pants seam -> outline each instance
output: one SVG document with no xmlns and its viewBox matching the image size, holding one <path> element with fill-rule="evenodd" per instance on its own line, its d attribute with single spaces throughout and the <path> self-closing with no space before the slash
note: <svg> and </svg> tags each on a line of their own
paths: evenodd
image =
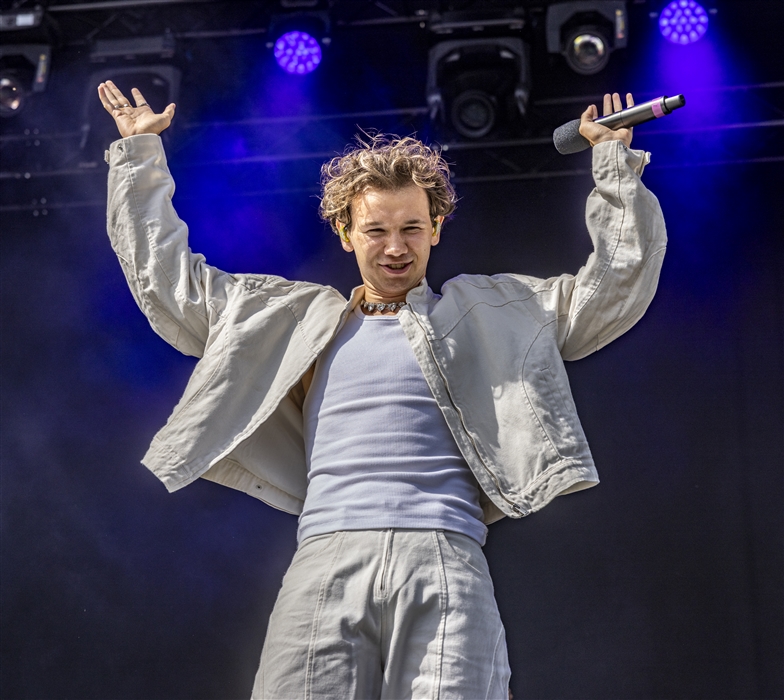
<svg viewBox="0 0 784 700">
<path fill-rule="evenodd" d="M 492 657 L 492 670 L 485 695 L 485 700 L 489 700 L 491 691 L 496 675 L 496 662 L 499 646 L 504 634 L 504 630 L 501 629 L 498 634 Z"/>
<path fill-rule="evenodd" d="M 439 700 L 440 696 L 443 659 L 443 649 L 445 641 L 447 612 L 448 604 L 448 589 L 443 555 L 439 535 L 443 537 L 443 531 L 432 531 L 431 535 L 438 564 L 441 591 L 440 600 L 440 614 L 439 631 L 437 639 L 436 660 L 434 677 L 433 692 L 432 696 L 433 700 Z"/>
<path fill-rule="evenodd" d="M 343 544 L 343 532 L 339 532 L 340 539 L 337 545 L 330 564 L 323 577 L 320 585 L 316 607 L 314 613 L 310 644 L 309 643 L 305 682 L 305 700 L 311 700 L 313 697 L 312 692 L 313 670 L 315 659 L 315 648 L 318 636 L 321 612 L 325 597 L 327 585 L 336 561 Z"/>
</svg>

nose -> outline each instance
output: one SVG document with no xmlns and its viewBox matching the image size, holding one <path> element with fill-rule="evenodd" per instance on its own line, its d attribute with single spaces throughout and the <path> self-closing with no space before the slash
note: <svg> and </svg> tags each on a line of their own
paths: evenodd
<svg viewBox="0 0 784 700">
<path fill-rule="evenodd" d="M 401 231 L 392 231 L 388 236 L 385 247 L 385 254 L 391 257 L 396 257 L 405 254 L 407 251 L 407 244 Z"/>
</svg>

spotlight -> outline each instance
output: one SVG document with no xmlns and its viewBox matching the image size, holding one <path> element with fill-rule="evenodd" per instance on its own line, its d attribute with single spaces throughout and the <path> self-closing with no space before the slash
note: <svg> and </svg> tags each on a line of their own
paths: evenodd
<svg viewBox="0 0 784 700">
<path fill-rule="evenodd" d="M 45 90 L 48 81 L 51 52 L 51 46 L 39 44 L 10 44 L 0 47 L 0 117 L 14 117 L 23 110 L 31 93 L 39 93 Z"/>
<path fill-rule="evenodd" d="M 14 116 L 19 113 L 24 105 L 24 100 L 25 92 L 22 84 L 18 77 L 11 72 L 0 74 L 0 116 L 5 117 L 9 117 Z"/>
<path fill-rule="evenodd" d="M 330 17 L 328 12 L 315 8 L 319 3 L 312 0 L 305 2 L 294 2 L 290 0 L 281 4 L 283 9 L 295 8 L 294 11 L 277 14 L 271 17 L 268 32 L 270 39 L 266 45 L 272 51 L 277 63 L 283 70 L 292 75 L 306 75 L 314 71 L 323 60 L 323 47 L 330 45 Z M 301 10 L 302 6 L 316 9 Z"/>
<path fill-rule="evenodd" d="M 597 28 L 589 27 L 580 27 L 570 33 L 566 41 L 565 58 L 571 69 L 580 74 L 588 75 L 597 73 L 604 69 L 609 61 L 609 42 L 605 34 Z"/>
<path fill-rule="evenodd" d="M 522 39 L 515 37 L 489 37 L 485 39 L 471 39 L 447 41 L 436 44 L 430 51 L 428 61 L 427 97 L 431 120 L 448 121 L 454 131 L 461 136 L 471 139 L 478 139 L 507 129 L 526 114 L 530 88 L 528 50 Z"/>
<path fill-rule="evenodd" d="M 661 34 L 672 43 L 684 45 L 698 41 L 707 31 L 709 21 L 708 16 L 704 8 L 694 0 L 672 0 L 662 11 L 659 17 L 659 26 Z"/>
<path fill-rule="evenodd" d="M 546 20 L 547 44 L 548 53 L 562 53 L 569 67 L 578 74 L 591 75 L 601 71 L 607 66 L 612 50 L 626 47 L 627 39 L 626 31 L 627 23 L 625 4 L 622 0 L 600 0 L 558 3 L 548 6 Z"/>
<path fill-rule="evenodd" d="M 279 66 L 289 73 L 301 75 L 309 73 L 317 68 L 322 59 L 322 50 L 317 40 L 308 33 L 294 30 L 285 33 L 278 38 L 274 45 L 274 56 Z"/>
</svg>

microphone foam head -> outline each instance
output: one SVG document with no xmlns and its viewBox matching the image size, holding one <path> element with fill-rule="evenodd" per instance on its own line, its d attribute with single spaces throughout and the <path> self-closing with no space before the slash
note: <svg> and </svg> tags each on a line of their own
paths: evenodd
<svg viewBox="0 0 784 700">
<path fill-rule="evenodd" d="M 590 147 L 590 143 L 579 133 L 580 119 L 575 119 L 557 128 L 553 134 L 553 141 L 558 152 L 565 155 L 582 151 Z"/>
</svg>

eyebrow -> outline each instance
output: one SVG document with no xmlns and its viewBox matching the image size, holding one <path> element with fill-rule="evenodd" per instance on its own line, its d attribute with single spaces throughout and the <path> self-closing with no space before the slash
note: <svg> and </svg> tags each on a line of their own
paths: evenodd
<svg viewBox="0 0 784 700">
<path fill-rule="evenodd" d="M 426 223 L 426 220 L 415 218 L 404 222 L 404 225 L 419 224 Z M 386 225 L 382 222 L 372 221 L 362 223 L 363 227 L 383 226 Z"/>
</svg>

